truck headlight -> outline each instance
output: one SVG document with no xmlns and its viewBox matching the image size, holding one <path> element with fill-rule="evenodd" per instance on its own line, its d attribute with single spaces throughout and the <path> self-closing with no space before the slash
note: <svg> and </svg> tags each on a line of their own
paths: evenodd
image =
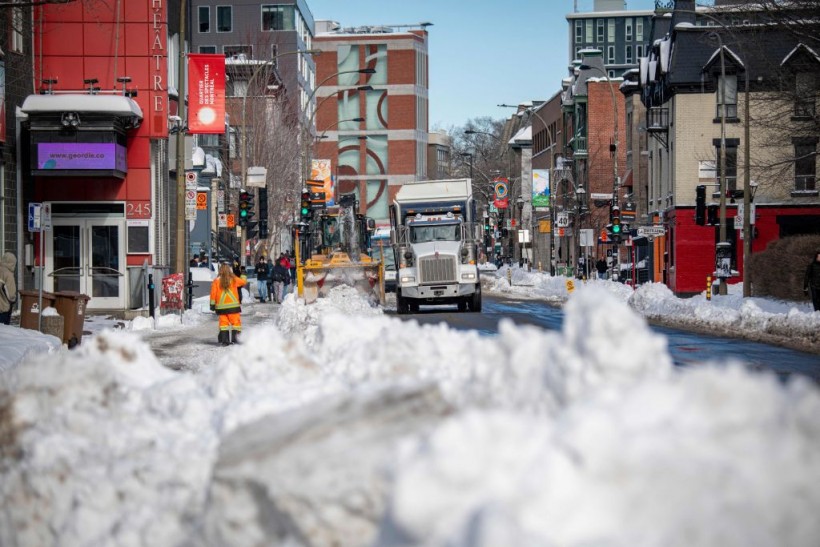
<svg viewBox="0 0 820 547">
<path fill-rule="evenodd" d="M 476 274 L 474 273 L 463 273 L 461 276 L 462 279 L 467 280 L 475 280 L 476 278 Z"/>
<path fill-rule="evenodd" d="M 415 277 L 413 276 L 402 276 L 401 278 L 401 282 L 404 283 L 410 283 L 415 282 Z"/>
</svg>

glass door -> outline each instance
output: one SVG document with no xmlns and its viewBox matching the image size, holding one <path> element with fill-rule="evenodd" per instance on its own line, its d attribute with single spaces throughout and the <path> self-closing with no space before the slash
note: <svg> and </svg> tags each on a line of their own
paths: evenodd
<svg viewBox="0 0 820 547">
<path fill-rule="evenodd" d="M 123 232 L 123 222 L 117 219 L 62 219 L 54 218 L 52 231 L 46 241 L 46 273 L 49 280 L 45 283 L 54 291 L 77 291 L 91 297 L 88 303 L 88 309 L 116 309 L 125 307 L 124 249 L 122 238 Z"/>
</svg>

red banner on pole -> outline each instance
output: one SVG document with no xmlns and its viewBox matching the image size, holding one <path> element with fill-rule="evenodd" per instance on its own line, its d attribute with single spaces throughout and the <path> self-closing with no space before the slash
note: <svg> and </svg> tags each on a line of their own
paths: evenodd
<svg viewBox="0 0 820 547">
<path fill-rule="evenodd" d="M 510 199 L 506 197 L 504 198 L 495 198 L 494 203 L 495 207 L 498 209 L 507 209 L 508 207 L 508 199 Z"/>
<path fill-rule="evenodd" d="M 220 54 L 189 54 L 188 59 L 189 90 L 188 134 L 223 134 L 225 130 L 225 56 Z"/>
</svg>

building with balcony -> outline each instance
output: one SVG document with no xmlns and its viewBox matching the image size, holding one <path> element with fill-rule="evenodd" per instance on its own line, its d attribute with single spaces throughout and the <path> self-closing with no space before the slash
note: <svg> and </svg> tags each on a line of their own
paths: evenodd
<svg viewBox="0 0 820 547">
<path fill-rule="evenodd" d="M 336 184 L 335 195 L 354 194 L 362 212 L 375 219 L 378 225 L 389 225 L 388 207 L 401 184 L 428 179 L 428 23 L 404 26 L 343 27 L 333 21 L 318 21 L 314 47 L 322 52 L 317 58 L 317 74 L 316 143 L 313 149 L 313 157 L 330 161 Z"/>
<path fill-rule="evenodd" d="M 641 99 L 646 108 L 647 152 L 649 163 L 646 199 L 649 215 L 659 219 L 665 228 L 664 249 L 657 259 L 662 261 L 663 280 L 675 294 L 701 293 L 706 278 L 716 271 L 715 249 L 720 238 L 719 219 L 700 225 L 695 217 L 696 187 L 706 187 L 706 200 L 716 207 L 725 194 L 727 226 L 726 239 L 731 249 L 731 269 L 739 274 L 730 278 L 729 283 L 741 281 L 744 267 L 741 239 L 739 206 L 747 172 L 754 205 L 752 252 L 763 251 L 771 241 L 792 235 L 820 233 L 820 203 L 816 178 L 819 135 L 816 118 L 820 56 L 802 41 L 801 35 L 781 25 L 763 24 L 755 11 L 747 11 L 741 19 L 736 9 L 729 11 L 696 9 L 694 1 L 677 1 L 673 12 L 658 14 L 652 34 L 657 43 L 641 63 L 638 79 Z M 721 149 L 725 158 L 725 177 L 721 177 Z M 720 189 L 721 178 L 726 179 L 725 193 Z M 747 150 L 751 161 L 743 161 Z"/>
</svg>

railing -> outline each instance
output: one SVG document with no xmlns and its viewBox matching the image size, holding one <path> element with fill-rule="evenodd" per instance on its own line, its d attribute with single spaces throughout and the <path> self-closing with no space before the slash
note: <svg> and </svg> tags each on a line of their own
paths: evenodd
<svg viewBox="0 0 820 547">
<path fill-rule="evenodd" d="M 587 137 L 577 136 L 574 139 L 572 144 L 575 155 L 587 155 L 588 151 L 587 144 Z"/>
<path fill-rule="evenodd" d="M 647 130 L 651 132 L 654 131 L 667 131 L 669 124 L 669 109 L 665 107 L 651 107 L 647 112 Z"/>
</svg>

